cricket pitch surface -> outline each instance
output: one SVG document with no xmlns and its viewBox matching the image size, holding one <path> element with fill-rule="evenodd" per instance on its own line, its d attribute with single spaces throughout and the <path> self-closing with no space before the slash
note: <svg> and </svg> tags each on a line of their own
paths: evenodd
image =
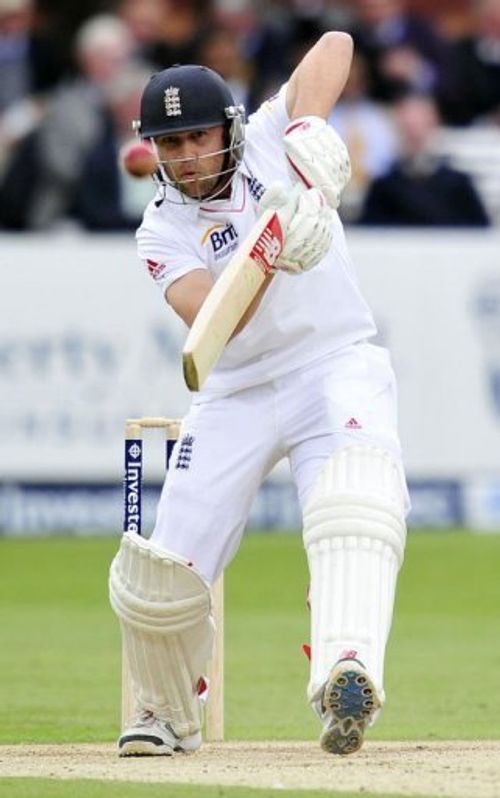
<svg viewBox="0 0 500 798">
<path fill-rule="evenodd" d="M 500 798 L 500 741 L 378 742 L 367 742 L 359 753 L 346 757 L 330 756 L 322 752 L 316 742 L 248 742 L 229 742 L 205 744 L 199 752 L 190 755 L 178 754 L 172 757 L 158 757 L 119 759 L 113 744 L 27 745 L 0 745 L 0 777 L 39 777 L 61 779 L 88 779 L 142 782 L 237 786 L 273 789 L 301 789 L 349 792 L 431 796 L 450 798 Z"/>
</svg>

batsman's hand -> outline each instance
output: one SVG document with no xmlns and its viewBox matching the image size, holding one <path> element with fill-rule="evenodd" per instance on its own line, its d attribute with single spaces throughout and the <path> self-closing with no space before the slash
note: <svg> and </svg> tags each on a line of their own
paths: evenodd
<svg viewBox="0 0 500 798">
<path fill-rule="evenodd" d="M 318 264 L 327 253 L 332 239 L 332 212 L 321 191 L 315 188 L 306 189 L 298 184 L 290 191 L 282 183 L 275 183 L 269 187 L 259 202 L 259 214 L 270 209 L 276 209 L 285 232 L 285 246 L 274 267 L 290 274 L 299 274 L 309 270 Z"/>
<path fill-rule="evenodd" d="M 348 151 L 343 141 L 332 127 L 328 125 L 324 119 L 316 116 L 306 116 L 293 120 L 286 129 L 283 140 L 285 151 L 294 180 L 299 181 L 308 188 L 315 187 L 322 191 L 330 207 L 336 211 L 340 203 L 341 193 L 351 178 L 351 169 Z"/>
</svg>

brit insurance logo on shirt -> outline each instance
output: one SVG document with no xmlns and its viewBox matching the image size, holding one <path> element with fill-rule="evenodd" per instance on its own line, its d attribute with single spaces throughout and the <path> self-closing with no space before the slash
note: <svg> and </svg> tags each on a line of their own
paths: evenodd
<svg viewBox="0 0 500 798">
<path fill-rule="evenodd" d="M 225 259 L 230 254 L 236 250 L 238 245 L 238 234 L 232 222 L 214 224 L 208 228 L 203 235 L 202 242 L 202 246 L 209 246 L 215 262 Z"/>
</svg>

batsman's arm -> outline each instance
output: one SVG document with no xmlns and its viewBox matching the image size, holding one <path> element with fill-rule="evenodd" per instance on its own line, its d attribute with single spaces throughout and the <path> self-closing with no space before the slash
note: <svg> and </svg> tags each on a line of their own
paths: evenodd
<svg viewBox="0 0 500 798">
<path fill-rule="evenodd" d="M 195 269 L 177 280 L 167 290 L 165 296 L 168 303 L 186 324 L 190 328 L 206 298 L 214 285 L 213 279 L 208 271 L 204 269 Z M 251 319 L 258 307 L 273 275 L 269 275 L 264 281 L 261 287 L 232 333 L 231 338 L 240 332 Z"/>
<path fill-rule="evenodd" d="M 191 327 L 206 297 L 209 293 L 213 285 L 213 279 L 211 275 L 207 270 L 199 268 L 191 271 L 181 277 L 170 285 L 165 292 L 165 298 L 167 302 L 185 323 L 189 327 Z"/>
<path fill-rule="evenodd" d="M 311 115 L 327 119 L 342 92 L 349 74 L 353 51 L 353 41 L 348 33 L 331 31 L 324 34 L 306 54 L 292 74 L 288 83 L 286 103 L 288 115 L 292 120 L 301 117 Z"/>
<path fill-rule="evenodd" d="M 291 120 L 284 132 L 283 144 L 293 180 L 307 187 L 315 187 L 321 191 L 331 209 L 335 210 L 340 206 L 342 192 L 349 181 L 351 174 L 350 158 L 345 144 L 327 120 L 343 89 L 349 73 L 352 57 L 353 46 L 351 36 L 340 32 L 330 32 L 323 35 L 305 56 L 294 72 L 287 87 L 287 111 Z"/>
</svg>

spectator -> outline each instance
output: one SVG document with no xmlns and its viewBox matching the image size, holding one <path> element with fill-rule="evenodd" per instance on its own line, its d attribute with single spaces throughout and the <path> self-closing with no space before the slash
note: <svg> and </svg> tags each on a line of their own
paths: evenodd
<svg viewBox="0 0 500 798">
<path fill-rule="evenodd" d="M 360 223 L 373 225 L 484 226 L 490 223 L 481 201 L 469 177 L 453 169 L 432 153 L 432 144 L 439 127 L 439 117 L 434 100 L 428 96 L 405 96 L 394 104 L 394 116 L 401 143 L 401 157 L 395 161 L 388 174 L 375 180 L 367 195 Z"/>
<path fill-rule="evenodd" d="M 358 23 L 353 33 L 357 48 L 364 54 L 368 61 L 371 80 L 370 94 L 376 99 L 390 103 L 402 90 L 411 90 L 424 92 L 434 92 L 440 81 L 444 67 L 447 45 L 430 23 L 408 13 L 404 0 L 356 0 L 354 5 L 357 11 Z"/>
<path fill-rule="evenodd" d="M 150 77 L 150 72 L 136 66 L 127 68 L 117 75 L 109 87 L 99 135 L 94 144 L 86 153 L 79 178 L 75 183 L 71 212 L 72 217 L 87 229 L 96 232 L 136 229 L 142 217 L 144 208 L 156 190 L 152 180 L 136 180 L 119 167 L 119 152 L 121 145 L 131 139 L 131 120 L 138 118 L 141 94 Z"/>
<path fill-rule="evenodd" d="M 256 110 L 264 100 L 274 94 L 289 77 L 291 73 L 311 44 L 323 31 L 317 20 L 297 16 L 288 9 L 286 14 L 266 14 L 255 27 L 251 34 L 245 39 L 246 54 L 253 66 L 252 88 L 248 111 Z"/>
<path fill-rule="evenodd" d="M 56 41 L 36 27 L 32 0 L 0 0 L 0 114 L 15 102 L 22 100 L 28 95 L 40 93 L 53 88 L 62 77 L 65 67 Z"/>
<path fill-rule="evenodd" d="M 489 116 L 499 123 L 500 107 L 500 0 L 476 0 L 476 28 L 473 34 L 458 41 L 452 47 L 447 72 L 440 96 L 443 115 L 446 123 L 454 125 L 466 125 L 478 119 Z"/>
<path fill-rule="evenodd" d="M 157 41 L 149 51 L 150 58 L 161 68 L 168 67 L 175 63 L 188 64 L 195 62 L 200 47 L 207 34 L 212 30 L 215 24 L 214 10 L 212 0 L 163 0 L 163 21 L 158 31 Z"/>
<path fill-rule="evenodd" d="M 386 109 L 367 96 L 367 67 L 365 58 L 359 53 L 355 53 L 351 66 L 351 70 L 341 98 L 335 107 L 329 122 L 337 131 L 348 147 L 351 158 L 352 177 L 343 194 L 341 208 L 342 219 L 347 222 L 353 222 L 358 218 L 366 191 L 373 179 L 385 173 L 395 158 L 397 144 L 392 121 Z"/>
<path fill-rule="evenodd" d="M 76 40 L 76 54 L 80 72 L 79 76 L 60 87 L 48 106 L 46 114 L 38 128 L 27 136 L 16 150 L 5 173 L 0 192 L 0 221 L 9 229 L 45 229 L 68 213 L 73 204 L 75 188 L 82 174 L 82 169 L 88 154 L 102 138 L 103 127 L 109 124 L 109 90 L 116 78 L 131 61 L 132 40 L 125 25 L 115 17 L 103 15 L 88 20 L 79 31 Z"/>
<path fill-rule="evenodd" d="M 57 39 L 43 29 L 44 18 L 39 12 L 35 15 L 32 0 L 0 0 L 0 175 L 6 168 L 11 151 L 20 139 L 27 135 L 39 122 L 44 110 L 44 98 L 62 78 L 69 65 L 65 61 L 62 50 Z"/>
<path fill-rule="evenodd" d="M 157 62 L 159 44 L 161 39 L 162 31 L 165 26 L 168 10 L 165 0 L 122 0 L 117 7 L 118 16 L 127 26 L 134 42 L 133 51 L 136 58 L 152 65 L 155 71 L 162 66 Z"/>
<path fill-rule="evenodd" d="M 236 104 L 243 104 L 247 109 L 249 104 L 249 82 L 250 72 L 249 65 L 244 60 L 238 41 L 227 28 L 218 27 L 208 34 L 202 43 L 195 61 L 209 67 L 222 76 L 228 84 Z"/>
</svg>

